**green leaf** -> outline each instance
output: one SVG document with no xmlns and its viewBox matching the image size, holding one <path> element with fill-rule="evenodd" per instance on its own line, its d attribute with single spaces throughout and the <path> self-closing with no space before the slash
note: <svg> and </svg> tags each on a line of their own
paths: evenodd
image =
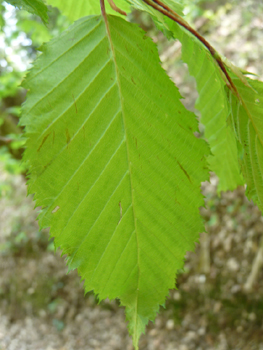
<svg viewBox="0 0 263 350">
<path fill-rule="evenodd" d="M 238 160 L 238 150 L 235 135 L 231 127 L 226 123 L 230 112 L 230 108 L 227 96 L 225 82 L 222 78 L 220 69 L 208 50 L 204 47 L 202 43 L 181 27 L 176 26 L 175 36 L 179 39 L 182 44 L 182 59 L 188 66 L 190 74 L 195 77 L 198 91 L 199 97 L 196 103 L 196 107 L 201 113 L 201 122 L 205 127 L 205 136 L 210 145 L 212 153 L 208 160 L 209 164 L 211 170 L 216 173 L 219 178 L 218 192 L 229 190 L 233 190 L 238 186 L 244 184 Z"/>
<path fill-rule="evenodd" d="M 35 193 L 36 205 L 44 207 L 39 218 L 41 228 L 50 226 L 51 235 L 55 237 L 55 246 L 60 247 L 68 257 L 69 269 L 77 268 L 84 282 L 86 292 L 93 290 L 100 298 L 119 298 L 125 309 L 135 347 L 149 319 L 154 319 L 170 288 L 174 288 L 176 271 L 182 267 L 186 251 L 192 250 L 204 227 L 198 208 L 203 205 L 203 198 L 200 192 L 200 183 L 209 178 L 205 160 L 210 151 L 205 142 L 192 134 L 199 128 L 194 114 L 186 110 L 180 101 L 181 97 L 177 89 L 161 68 L 156 47 L 139 27 L 114 16 L 108 16 L 108 28 L 101 17 L 96 16 L 79 20 L 58 38 L 43 46 L 43 52 L 28 75 L 24 85 L 28 90 L 28 97 L 23 109 L 22 125 L 26 125 L 27 147 L 24 158 L 30 165 L 29 193 Z"/>
<path fill-rule="evenodd" d="M 52 6 L 57 8 L 72 21 L 74 21 L 84 16 L 99 14 L 101 13 L 100 2 L 99 0 L 47 0 L 47 3 Z M 131 12 L 130 11 L 130 5 L 124 0 L 115 0 L 114 2 L 119 8 L 127 13 Z M 107 0 L 105 0 L 106 11 L 108 14 L 121 15 L 113 10 L 110 6 Z"/>
<path fill-rule="evenodd" d="M 263 82 L 258 81 L 247 78 L 248 86 L 244 85 L 240 79 L 232 75 L 233 81 L 240 95 L 242 102 L 240 101 L 231 93 L 230 98 L 232 108 L 231 113 L 231 118 L 233 127 L 236 133 L 237 138 L 243 147 L 243 153 L 240 160 L 242 167 L 242 171 L 247 185 L 247 189 L 246 193 L 248 198 L 253 200 L 258 206 L 261 211 L 263 211 Z"/>
<path fill-rule="evenodd" d="M 25 10 L 33 14 L 37 15 L 41 18 L 44 23 L 47 23 L 48 21 L 48 13 L 47 15 L 48 9 L 47 7 L 42 0 L 4 0 L 8 3 L 19 8 L 20 9 Z"/>
</svg>

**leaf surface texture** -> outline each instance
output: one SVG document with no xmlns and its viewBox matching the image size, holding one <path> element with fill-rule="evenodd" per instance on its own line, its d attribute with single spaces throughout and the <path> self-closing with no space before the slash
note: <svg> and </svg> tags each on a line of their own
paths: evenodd
<svg viewBox="0 0 263 350">
<path fill-rule="evenodd" d="M 219 182 L 218 191 L 234 190 L 237 186 L 245 184 L 242 176 L 238 160 L 238 150 L 235 135 L 231 127 L 226 123 L 230 112 L 230 108 L 226 91 L 226 85 L 220 73 L 220 69 L 208 50 L 195 38 L 185 30 L 178 26 L 175 35 L 182 43 L 182 60 L 187 63 L 190 74 L 195 77 L 199 96 L 195 106 L 201 113 L 201 122 L 205 127 L 205 136 L 210 145 L 212 153 L 208 160 L 211 170 L 215 172 L 219 178 Z"/>
<path fill-rule="evenodd" d="M 161 68 L 156 47 L 138 26 L 127 22 L 118 17 L 108 16 L 108 29 L 100 15 L 79 20 L 58 38 L 43 46 L 43 52 L 28 75 L 24 86 L 29 90 L 26 104 L 23 109 L 22 125 L 26 125 L 27 145 L 24 159 L 30 163 L 29 192 L 35 194 L 36 205 L 44 207 L 39 218 L 41 227 L 50 227 L 56 247 L 60 247 L 67 256 L 70 269 L 77 268 L 84 282 L 86 291 L 93 290 L 101 298 L 119 298 L 124 306 L 135 346 L 149 319 L 153 321 L 160 305 L 164 304 L 169 288 L 174 288 L 176 271 L 183 266 L 183 261 L 186 251 L 193 250 L 200 233 L 204 229 L 198 208 L 203 205 L 203 198 L 200 192 L 200 183 L 208 179 L 206 160 L 209 150 L 207 144 L 193 135 L 197 128 L 196 117 L 184 108 L 180 101 L 181 97 L 177 89 Z"/>
<path fill-rule="evenodd" d="M 243 84 L 240 80 L 232 74 L 233 81 L 241 97 L 243 103 L 230 93 L 231 108 L 231 116 L 232 124 L 238 139 L 243 148 L 240 161 L 241 161 L 242 170 L 247 186 L 246 194 L 248 198 L 253 200 L 258 206 L 261 211 L 263 211 L 263 83 L 259 81 L 253 80 L 247 78 L 248 83 L 252 88 Z"/>
</svg>

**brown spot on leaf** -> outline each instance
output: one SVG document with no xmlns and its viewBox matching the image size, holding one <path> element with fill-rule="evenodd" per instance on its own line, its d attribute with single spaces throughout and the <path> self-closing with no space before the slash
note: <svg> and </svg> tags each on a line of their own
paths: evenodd
<svg viewBox="0 0 263 350">
<path fill-rule="evenodd" d="M 177 199 L 175 195 L 175 203 L 181 205 L 179 201 Z"/>
<path fill-rule="evenodd" d="M 57 206 L 52 210 L 52 214 L 56 213 L 60 208 L 61 207 Z"/>
<path fill-rule="evenodd" d="M 76 102 L 73 94 L 72 95 L 74 101 L 75 109 L 76 113 L 78 113 Z"/>
<path fill-rule="evenodd" d="M 121 201 L 119 201 L 120 213 L 120 218 L 118 224 L 118 226 L 121 221 L 122 219 L 122 208 Z"/>
<path fill-rule="evenodd" d="M 38 175 L 40 176 L 48 167 L 51 163 L 51 161 L 50 161 L 45 165 L 43 167 L 43 171 Z"/>
<path fill-rule="evenodd" d="M 131 77 L 132 82 L 136 85 L 136 84 L 133 77 Z"/>
<path fill-rule="evenodd" d="M 68 128 L 67 127 L 65 131 L 66 133 L 66 141 L 68 145 L 70 142 L 70 136 Z"/>
<path fill-rule="evenodd" d="M 181 169 L 185 174 L 190 182 L 192 183 L 191 179 L 188 173 L 187 172 L 179 162 L 177 160 L 177 162 Z"/>
<path fill-rule="evenodd" d="M 44 137 L 40 145 L 37 150 L 38 153 L 49 136 L 51 134 L 49 133 L 45 136 Z"/>
</svg>

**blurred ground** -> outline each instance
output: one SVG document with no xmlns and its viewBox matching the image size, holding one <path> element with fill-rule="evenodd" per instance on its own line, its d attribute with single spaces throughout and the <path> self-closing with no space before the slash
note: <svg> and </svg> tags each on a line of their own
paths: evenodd
<svg viewBox="0 0 263 350">
<path fill-rule="evenodd" d="M 200 210 L 206 222 L 208 234 L 203 235 L 195 253 L 187 254 L 185 268 L 178 276 L 178 290 L 170 293 L 166 307 L 157 318 L 154 324 L 150 324 L 140 342 L 140 350 L 148 350 L 263 350 L 263 270 L 260 268 L 250 291 L 243 289 L 251 276 L 252 267 L 260 247 L 263 230 L 262 216 L 256 207 L 245 198 L 244 189 L 240 188 L 234 192 L 223 193 L 220 199 L 216 191 L 216 178 L 212 175 L 211 184 L 203 184 L 203 191 L 206 197 L 206 209 Z M 25 179 L 19 175 L 9 175 L 0 168 L 0 264 L 1 268 L 0 283 L 0 350 L 104 350 L 133 349 L 127 331 L 123 309 L 119 308 L 117 302 L 104 301 L 98 306 L 92 293 L 85 296 L 76 271 L 67 274 L 64 259 L 59 252 L 54 254 L 54 249 L 46 231 L 38 232 L 36 217 L 31 197 L 26 197 Z M 212 11 L 201 18 L 194 18 L 195 25 L 216 48 L 236 64 L 263 77 L 263 27 L 262 12 L 257 12 L 256 2 L 244 1 L 234 8 L 227 4 L 215 15 Z M 187 68 L 180 63 L 173 64 L 174 60 L 180 56 L 180 45 L 176 43 L 168 43 L 159 36 L 161 44 L 161 56 L 164 66 L 180 88 L 187 106 L 193 110 L 196 96 L 194 79 L 187 77 Z"/>
</svg>

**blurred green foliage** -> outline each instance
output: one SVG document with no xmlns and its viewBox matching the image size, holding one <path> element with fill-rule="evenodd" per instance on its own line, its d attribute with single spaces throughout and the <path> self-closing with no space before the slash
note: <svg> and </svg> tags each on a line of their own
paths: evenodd
<svg viewBox="0 0 263 350">
<path fill-rule="evenodd" d="M 41 18 L 44 23 L 47 23 L 48 21 L 48 13 L 47 15 L 48 10 L 47 6 L 45 4 L 42 0 L 32 0 L 28 1 L 24 0 L 6 0 L 6 2 L 12 5 L 17 7 L 17 8 L 25 10 L 33 14 L 37 15 Z"/>
<path fill-rule="evenodd" d="M 23 130 L 19 125 L 19 121 L 21 106 L 25 99 L 26 91 L 20 87 L 22 81 L 27 69 L 30 69 L 31 62 L 36 59 L 39 54 L 38 48 L 45 42 L 49 41 L 52 37 L 57 35 L 65 29 L 69 25 L 69 21 L 54 8 L 49 7 L 49 23 L 45 26 L 39 17 L 24 10 L 19 10 L 12 6 L 1 1 L 0 8 L 0 43 L 3 43 L 0 47 L 0 163 L 4 170 L 12 174 L 26 174 L 26 164 L 22 164 L 21 159 L 25 142 L 25 140 L 21 135 Z M 6 183 L 0 182 L 0 197 L 4 194 L 8 193 L 8 187 Z M 16 0 L 15 5 L 19 5 Z"/>
<path fill-rule="evenodd" d="M 201 16 L 206 16 L 206 11 L 209 11 L 211 7 L 211 4 L 216 2 L 218 3 L 218 1 L 214 0 L 184 0 L 185 8 L 184 12 L 186 16 L 189 20 L 193 20 Z M 220 1 L 220 4 L 217 4 L 214 6 L 217 8 L 219 7 L 217 6 L 222 4 L 222 1 Z"/>
</svg>

